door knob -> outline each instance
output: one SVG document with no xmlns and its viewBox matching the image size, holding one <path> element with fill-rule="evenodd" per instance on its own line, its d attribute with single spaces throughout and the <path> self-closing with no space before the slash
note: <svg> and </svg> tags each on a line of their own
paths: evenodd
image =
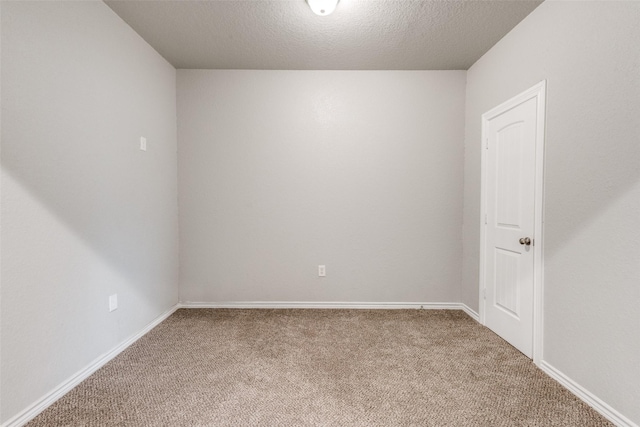
<svg viewBox="0 0 640 427">
<path fill-rule="evenodd" d="M 531 239 L 528 237 L 522 237 L 524 238 L 520 238 L 519 241 L 520 244 L 523 245 L 529 246 L 531 243 Z"/>
</svg>

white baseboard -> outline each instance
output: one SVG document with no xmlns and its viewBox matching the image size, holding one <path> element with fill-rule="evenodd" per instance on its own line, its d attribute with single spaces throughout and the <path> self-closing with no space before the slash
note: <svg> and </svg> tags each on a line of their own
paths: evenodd
<svg viewBox="0 0 640 427">
<path fill-rule="evenodd" d="M 639 427 L 639 426 L 621 414 L 609 405 L 593 394 L 578 384 L 573 380 L 544 360 L 539 365 L 540 369 L 594 409 L 618 427 Z"/>
<path fill-rule="evenodd" d="M 16 415 L 5 422 L 1 427 L 18 427 L 23 426 L 91 375 L 163 321 L 177 310 L 179 307 L 177 304 L 155 319 L 142 330 L 136 334 L 127 339 L 116 347 L 96 359 L 87 366 L 62 383 L 53 390 Z"/>
<path fill-rule="evenodd" d="M 461 304 L 461 309 L 468 315 L 477 322 L 480 323 L 479 314 L 467 306 L 466 304 L 462 303 Z"/>
<path fill-rule="evenodd" d="M 340 309 L 439 309 L 462 310 L 474 320 L 479 323 L 479 314 L 463 303 L 430 303 L 424 302 L 420 303 L 396 302 L 310 302 L 270 302 L 248 301 L 246 302 L 184 302 L 179 304 L 179 308 L 227 308 L 250 309 Z"/>
<path fill-rule="evenodd" d="M 289 302 L 275 301 L 271 302 L 253 301 L 245 301 L 235 302 L 183 302 L 179 304 L 180 308 L 239 308 L 250 309 L 254 308 L 269 309 L 439 309 L 464 310 L 472 316 L 473 311 L 467 308 L 469 311 L 465 310 L 462 303 L 443 303 L 439 302 L 435 303 L 419 302 Z"/>
</svg>

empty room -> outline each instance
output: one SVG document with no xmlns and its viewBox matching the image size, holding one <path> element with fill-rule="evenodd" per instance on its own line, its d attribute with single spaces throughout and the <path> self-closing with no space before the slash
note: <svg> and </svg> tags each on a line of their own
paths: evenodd
<svg viewBox="0 0 640 427">
<path fill-rule="evenodd" d="M 60 1 L 0 0 L 1 59 L 0 304 L 0 426 L 640 426 L 640 1 L 356 0 L 113 0 Z"/>
</svg>

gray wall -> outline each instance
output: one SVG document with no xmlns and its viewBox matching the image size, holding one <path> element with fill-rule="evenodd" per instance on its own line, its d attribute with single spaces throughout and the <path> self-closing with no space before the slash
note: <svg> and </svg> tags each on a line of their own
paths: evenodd
<svg viewBox="0 0 640 427">
<path fill-rule="evenodd" d="M 464 71 L 380 72 L 354 71 L 212 71 L 178 70 L 179 199 L 180 213 L 180 296 L 182 302 L 294 301 L 365 302 L 459 302 L 463 173 Z M 327 266 L 327 278 L 318 278 L 317 265 Z"/>
<path fill-rule="evenodd" d="M 545 207 L 544 247 L 545 259 L 544 311 L 544 360 L 635 422 L 640 424 L 640 310 L 640 227 L 640 78 L 640 2 L 544 2 L 468 71 L 466 115 L 464 243 L 464 264 L 462 301 L 474 309 L 478 309 L 478 264 L 480 217 L 480 116 L 484 112 L 544 79 L 548 80 L 545 180 Z"/>
<path fill-rule="evenodd" d="M 102 2 L 2 2 L 2 203 L 1 220 L 2 257 L 1 322 L 1 421 L 5 421 L 37 400 L 97 358 L 140 330 L 177 302 L 177 181 L 175 91 L 175 70 Z M 108 313 L 108 295 L 115 293 L 119 294 L 119 310 Z M 145 153 L 138 149 L 140 135 L 148 138 L 149 150 Z"/>
<path fill-rule="evenodd" d="M 182 147 L 176 159 L 176 71 L 101 2 L 2 2 L 2 178 L 0 236 L 2 243 L 0 423 L 7 420 L 170 308 L 178 300 L 177 186 L 180 181 L 182 301 L 247 301 L 462 302 L 478 310 L 480 114 L 543 79 L 548 79 L 545 224 L 545 360 L 628 417 L 639 423 L 640 287 L 640 178 L 640 49 L 640 4 L 629 2 L 545 2 L 469 70 L 465 130 L 465 72 L 395 72 L 178 71 L 178 125 Z M 120 309 L 107 312 L 107 296 L 119 294 Z M 149 138 L 148 152 L 137 149 L 140 135 Z M 327 278 L 317 278 L 317 264 L 327 264 Z"/>
</svg>

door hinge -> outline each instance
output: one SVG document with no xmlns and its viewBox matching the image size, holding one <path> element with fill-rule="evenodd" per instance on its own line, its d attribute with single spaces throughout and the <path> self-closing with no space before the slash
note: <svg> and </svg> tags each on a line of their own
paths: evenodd
<svg viewBox="0 0 640 427">
<path fill-rule="evenodd" d="M 484 288 L 483 291 L 483 299 L 486 299 L 486 288 Z"/>
<path fill-rule="evenodd" d="M 484 221 L 485 225 L 489 224 L 488 223 L 487 214 L 485 214 Z"/>
<path fill-rule="evenodd" d="M 489 140 L 487 137 L 485 140 L 485 148 L 488 149 L 489 147 Z"/>
</svg>

